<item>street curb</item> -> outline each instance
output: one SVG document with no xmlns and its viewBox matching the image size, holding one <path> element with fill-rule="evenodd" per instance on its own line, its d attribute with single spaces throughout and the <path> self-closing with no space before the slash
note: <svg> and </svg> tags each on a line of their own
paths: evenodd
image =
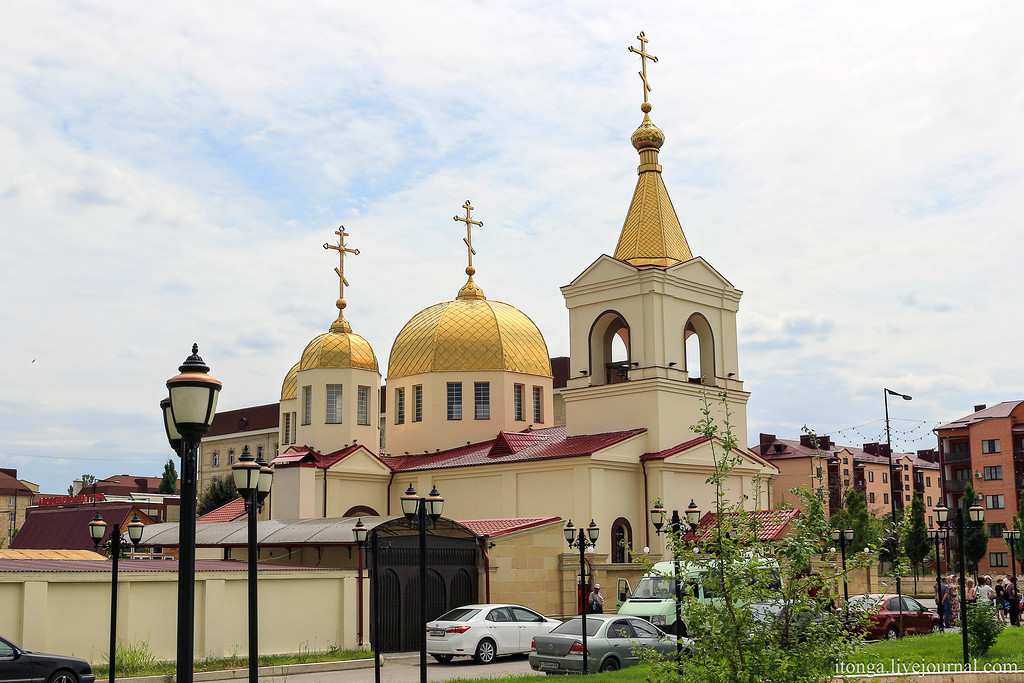
<svg viewBox="0 0 1024 683">
<path fill-rule="evenodd" d="M 277 678 L 303 674 L 372 668 L 374 664 L 374 658 L 350 660 L 260 667 L 257 674 L 261 678 Z M 205 672 L 195 672 L 192 679 L 197 682 L 235 680 L 248 678 L 248 668 Z M 174 675 L 159 675 L 153 676 L 126 678 L 119 677 L 115 680 L 119 683 L 168 683 L 174 679 Z M 382 658 L 382 667 L 386 662 L 386 658 Z"/>
</svg>

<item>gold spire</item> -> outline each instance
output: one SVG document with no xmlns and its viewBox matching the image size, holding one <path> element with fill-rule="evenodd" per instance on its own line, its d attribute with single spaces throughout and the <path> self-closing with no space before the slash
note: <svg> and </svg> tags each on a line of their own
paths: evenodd
<svg viewBox="0 0 1024 683">
<path fill-rule="evenodd" d="M 355 255 L 360 253 L 358 249 L 351 249 L 346 246 L 343 239 L 350 234 L 344 231 L 344 226 L 340 226 L 334 233 L 339 237 L 337 246 L 326 243 L 322 244 L 325 250 L 337 250 L 339 255 L 339 266 L 334 269 L 339 277 L 339 298 L 336 303 L 339 312 L 339 316 L 330 328 L 330 332 L 351 332 L 351 327 L 344 317 L 343 311 L 347 304 L 344 298 L 344 287 L 349 284 L 344 275 L 344 260 L 346 252 Z"/>
<path fill-rule="evenodd" d="M 453 220 L 465 222 L 467 230 L 467 236 L 463 240 L 467 247 L 468 251 L 468 265 L 465 271 L 469 277 L 467 282 L 459 292 L 457 299 L 485 299 L 483 291 L 473 280 L 472 276 L 475 272 L 475 268 L 472 264 L 472 258 L 476 253 L 472 245 L 472 225 L 483 227 L 483 222 L 472 219 L 471 212 L 474 208 L 467 199 L 462 207 L 466 212 L 465 217 L 453 216 Z"/>
<path fill-rule="evenodd" d="M 640 156 L 639 177 L 614 255 L 618 259 L 626 261 L 634 265 L 670 266 L 693 258 L 679 221 L 661 176 L 662 167 L 658 162 L 658 153 L 665 140 L 664 133 L 652 123 L 649 113 L 652 108 L 646 97 L 651 88 L 647 80 L 646 63 L 648 59 L 656 63 L 658 58 L 646 52 L 647 40 L 642 31 L 637 38 L 642 43 L 639 50 L 630 46 L 629 51 L 640 55 L 642 62 L 641 76 L 645 100 L 641 107 L 645 118 L 630 139 Z"/>
</svg>

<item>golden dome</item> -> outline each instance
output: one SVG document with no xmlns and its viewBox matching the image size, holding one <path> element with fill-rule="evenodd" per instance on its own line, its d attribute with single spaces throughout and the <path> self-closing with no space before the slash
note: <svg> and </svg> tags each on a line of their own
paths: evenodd
<svg viewBox="0 0 1024 683">
<path fill-rule="evenodd" d="M 428 372 L 500 370 L 551 377 L 549 354 L 543 336 L 532 320 L 522 312 L 509 304 L 484 299 L 482 291 L 470 279 L 456 300 L 437 304 L 420 311 L 400 330 L 390 353 L 388 379 Z"/>
<path fill-rule="evenodd" d="M 641 124 L 631 136 L 631 144 L 638 150 L 646 148 L 651 148 L 660 149 L 665 141 L 665 134 L 656 126 L 655 126 L 649 116 L 649 111 L 652 109 L 648 102 L 641 108 L 644 112 L 644 118 Z"/>
<path fill-rule="evenodd" d="M 287 373 L 282 385 L 281 398 L 282 401 L 297 398 L 297 372 L 299 368 L 299 363 L 296 363 Z"/>
<path fill-rule="evenodd" d="M 350 331 L 341 331 L 342 326 L 336 322 L 329 332 L 320 335 L 312 340 L 305 348 L 298 366 L 298 371 L 322 368 L 357 368 L 378 371 L 377 360 L 370 344 L 361 336 Z"/>
</svg>

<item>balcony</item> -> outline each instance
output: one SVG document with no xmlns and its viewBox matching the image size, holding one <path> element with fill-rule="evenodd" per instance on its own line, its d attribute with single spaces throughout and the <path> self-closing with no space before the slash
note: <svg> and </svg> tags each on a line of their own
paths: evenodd
<svg viewBox="0 0 1024 683">
<path fill-rule="evenodd" d="M 1024 448 L 1017 448 L 1013 450 L 1014 460 L 1017 461 L 1024 461 Z"/>
<path fill-rule="evenodd" d="M 916 478 L 914 480 L 913 487 L 914 491 L 918 493 L 924 493 L 926 489 L 925 488 L 924 480 Z"/>
<path fill-rule="evenodd" d="M 968 481 L 969 480 L 951 480 L 947 479 L 945 482 L 945 491 L 948 493 L 956 493 L 963 492 Z"/>
<path fill-rule="evenodd" d="M 971 456 L 969 451 L 965 452 L 955 452 L 945 453 L 943 456 L 943 460 L 945 464 L 970 461 Z M 1024 459 L 1024 455 L 1022 455 L 1020 459 Z"/>
</svg>

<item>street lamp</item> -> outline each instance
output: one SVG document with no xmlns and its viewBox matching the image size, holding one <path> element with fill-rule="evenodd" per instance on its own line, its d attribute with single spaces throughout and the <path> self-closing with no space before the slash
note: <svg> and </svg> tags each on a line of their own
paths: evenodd
<svg viewBox="0 0 1024 683">
<path fill-rule="evenodd" d="M 940 619 L 939 623 L 941 631 L 944 631 L 944 627 L 945 618 L 944 611 L 939 601 L 941 598 L 941 563 L 939 546 L 940 540 L 947 534 L 947 530 L 942 528 L 939 529 L 929 528 L 927 532 L 929 539 L 933 540 L 935 544 L 936 564 L 936 596 L 937 608 L 940 613 Z"/>
<path fill-rule="evenodd" d="M 957 538 L 958 550 L 959 578 L 962 622 L 961 629 L 963 636 L 963 657 L 965 666 L 969 664 L 968 631 L 966 627 L 967 613 L 966 586 L 966 566 L 964 542 L 965 524 L 963 507 L 959 506 L 956 511 L 953 529 Z M 967 510 L 970 523 L 979 524 L 984 523 L 985 509 L 977 503 Z M 943 504 L 932 509 L 940 526 L 945 528 L 948 520 L 949 510 Z"/>
<path fill-rule="evenodd" d="M 586 574 L 584 554 L 588 548 L 595 548 L 599 535 L 599 528 L 592 519 L 590 525 L 584 529 L 575 527 L 570 518 L 563 530 L 563 534 L 570 548 L 575 547 L 579 549 L 580 573 L 580 591 L 583 595 L 581 610 L 582 625 L 581 623 L 583 658 L 583 674 L 589 673 L 588 661 L 589 653 L 587 649 L 587 633 L 586 620 L 588 597 L 585 593 L 586 589 L 585 578 Z"/>
<path fill-rule="evenodd" d="M 182 463 L 180 497 L 178 592 L 177 619 L 177 654 L 176 671 L 178 683 L 192 683 L 194 663 L 194 610 L 197 457 L 200 442 L 212 423 L 222 383 L 208 374 L 209 368 L 198 354 L 198 344 L 193 344 L 192 353 L 179 368 L 180 374 L 165 382 L 170 396 L 161 403 L 166 434 L 171 447 L 180 455 Z"/>
<path fill-rule="evenodd" d="M 681 520 L 677 509 L 672 511 L 671 526 L 664 531 L 671 534 L 669 541 L 672 547 L 674 592 L 675 598 L 675 623 L 674 628 L 677 644 L 677 662 L 682 662 L 682 639 L 683 635 L 681 621 L 681 583 L 679 573 L 678 547 L 680 540 Z M 666 513 L 660 501 L 655 503 L 650 512 L 651 520 L 657 534 L 661 535 Z M 687 507 L 685 512 L 687 521 L 692 532 L 696 530 L 700 517 L 700 509 L 691 498 L 691 502 Z"/>
<path fill-rule="evenodd" d="M 896 502 L 898 494 L 902 509 L 903 492 L 902 476 L 896 477 L 892 460 L 891 434 L 888 407 L 888 395 L 898 396 L 906 401 L 912 400 L 912 396 L 884 388 L 883 394 L 885 409 L 885 416 L 888 463 L 889 467 L 890 487 L 891 520 L 893 527 L 893 532 L 890 558 L 894 567 L 899 553 L 899 539 L 896 530 L 897 521 L 896 514 Z M 899 624 L 900 632 L 903 633 L 903 619 L 901 577 L 897 569 L 896 585 L 900 608 L 899 615 Z M 902 467 L 899 472 L 902 474 Z"/>
<path fill-rule="evenodd" d="M 371 577 L 372 621 L 372 643 L 374 651 L 374 661 L 375 683 L 381 683 L 381 663 L 380 658 L 381 636 L 379 613 L 379 598 L 378 565 L 379 545 L 377 529 L 375 527 L 371 533 L 359 517 L 353 530 L 354 538 L 362 550 L 369 539 L 369 548 L 372 554 Z"/>
<path fill-rule="evenodd" d="M 1006 542 L 1011 554 L 1011 574 L 1013 578 L 1013 582 L 1016 586 L 1016 565 L 1014 545 L 1021 535 L 1021 530 L 1003 529 L 1002 535 Z"/>
<path fill-rule="evenodd" d="M 257 589 L 258 585 L 257 572 L 257 512 L 262 509 L 262 503 L 269 494 L 273 478 L 273 472 L 261 456 L 259 460 L 254 459 L 246 444 L 238 461 L 232 465 L 233 480 L 236 488 L 243 499 L 247 516 L 248 583 L 249 671 L 249 683 L 257 683 L 258 675 L 258 600 Z"/>
<path fill-rule="evenodd" d="M 845 530 L 835 529 L 832 532 L 833 540 L 839 542 L 841 551 L 843 573 L 844 593 L 844 604 L 848 604 L 848 587 L 846 561 L 846 545 L 853 541 L 854 530 L 849 528 Z"/>
<path fill-rule="evenodd" d="M 109 683 L 114 683 L 115 679 L 116 634 L 118 581 L 118 562 L 124 542 L 120 528 L 111 529 L 110 539 L 101 545 L 110 552 L 112 562 L 111 585 L 111 606 L 109 656 Z M 97 511 L 95 515 L 88 525 L 90 536 L 94 545 L 94 549 L 99 550 L 107 525 Z M 141 540 L 144 525 L 136 513 L 127 526 L 128 535 L 133 548 L 137 549 L 138 545 Z"/>
<path fill-rule="evenodd" d="M 426 560 L 426 535 L 428 520 L 435 528 L 443 510 L 444 500 L 435 485 L 426 498 L 418 495 L 410 482 L 409 487 L 400 500 L 409 527 L 418 529 L 419 539 L 420 614 L 419 619 L 420 649 L 420 683 L 427 683 L 426 616 L 427 583 Z"/>
</svg>

